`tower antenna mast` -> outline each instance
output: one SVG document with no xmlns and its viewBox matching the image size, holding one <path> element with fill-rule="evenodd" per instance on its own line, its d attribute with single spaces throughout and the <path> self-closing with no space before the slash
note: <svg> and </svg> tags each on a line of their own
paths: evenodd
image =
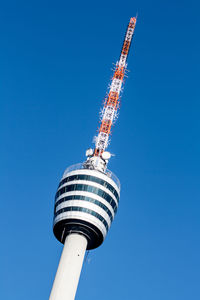
<svg viewBox="0 0 200 300">
<path fill-rule="evenodd" d="M 104 153 L 109 144 L 110 140 L 111 128 L 114 122 L 117 118 L 118 114 L 120 99 L 120 92 L 121 92 L 127 67 L 127 59 L 129 52 L 130 47 L 136 24 L 136 17 L 132 17 L 128 25 L 123 44 L 119 59 L 115 66 L 114 72 L 111 83 L 109 89 L 108 95 L 105 100 L 103 108 L 101 112 L 101 122 L 99 130 L 98 135 L 95 139 L 95 148 L 93 152 L 91 148 L 86 154 L 88 158 L 86 165 L 89 167 L 98 169 L 105 172 L 108 160 L 110 156 L 109 152 Z"/>
</svg>

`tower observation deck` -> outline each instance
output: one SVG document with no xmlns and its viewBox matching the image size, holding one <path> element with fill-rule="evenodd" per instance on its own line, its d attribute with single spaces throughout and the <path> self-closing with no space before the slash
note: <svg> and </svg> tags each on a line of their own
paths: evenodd
<svg viewBox="0 0 200 300">
<path fill-rule="evenodd" d="M 84 167 L 84 164 L 78 164 L 71 167 L 67 168 L 61 180 L 56 194 L 55 201 L 54 224 L 54 234 L 59 241 L 63 243 L 67 235 L 73 233 L 83 234 L 87 240 L 87 250 L 93 249 L 101 245 L 109 229 L 117 211 L 120 194 L 120 183 L 116 176 L 109 171 L 104 173 L 94 169 L 89 169 Z"/>
<path fill-rule="evenodd" d="M 117 211 L 120 197 L 120 183 L 118 179 L 112 172 L 107 169 L 107 165 L 110 158 L 111 154 L 105 150 L 109 144 L 110 134 L 112 125 L 117 116 L 119 107 L 120 93 L 126 71 L 127 64 L 126 62 L 130 46 L 136 23 L 136 18 L 131 18 L 128 26 L 119 60 L 116 64 L 109 92 L 105 100 L 104 106 L 101 112 L 101 124 L 99 130 L 98 135 L 95 139 L 95 149 L 87 149 L 86 154 L 87 158 L 85 162 L 68 167 L 64 172 L 57 189 L 55 197 L 53 228 L 54 235 L 64 246 L 63 251 L 49 300 L 74 300 L 85 252 L 87 250 L 95 249 L 102 244 L 105 238 Z"/>
</svg>

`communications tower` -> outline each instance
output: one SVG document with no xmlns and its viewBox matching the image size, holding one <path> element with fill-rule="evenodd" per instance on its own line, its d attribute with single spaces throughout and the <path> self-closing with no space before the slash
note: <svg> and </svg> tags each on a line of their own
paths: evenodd
<svg viewBox="0 0 200 300">
<path fill-rule="evenodd" d="M 120 183 L 118 179 L 112 172 L 107 169 L 107 165 L 111 155 L 106 149 L 108 147 L 112 124 L 116 120 L 118 113 L 121 91 L 127 66 L 127 58 L 136 23 L 136 17 L 130 19 L 125 36 L 120 56 L 115 66 L 113 77 L 101 113 L 101 122 L 95 142 L 95 149 L 87 149 L 86 154 L 87 158 L 85 162 L 69 167 L 65 170 L 58 187 L 55 198 L 55 203 L 53 227 L 54 236 L 64 245 L 63 250 L 58 268 L 50 296 L 49 300 L 74 300 L 79 279 L 84 257 L 86 250 L 90 250 L 96 248 L 102 244 L 106 236 L 117 211 L 120 194 Z"/>
</svg>

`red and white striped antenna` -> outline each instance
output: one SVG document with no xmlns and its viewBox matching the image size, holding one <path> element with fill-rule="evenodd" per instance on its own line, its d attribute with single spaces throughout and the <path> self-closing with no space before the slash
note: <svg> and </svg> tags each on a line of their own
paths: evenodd
<svg viewBox="0 0 200 300">
<path fill-rule="evenodd" d="M 95 137 L 95 147 L 94 151 L 91 149 L 87 150 L 86 154 L 88 157 L 86 164 L 89 166 L 99 169 L 103 171 L 105 170 L 107 162 L 110 157 L 109 153 L 104 151 L 108 146 L 111 132 L 111 128 L 113 124 L 117 117 L 119 108 L 120 92 L 121 92 L 125 74 L 127 66 L 127 59 L 136 23 L 137 17 L 132 17 L 128 25 L 120 56 L 119 61 L 116 63 L 111 83 L 109 87 L 109 92 L 104 104 L 101 114 L 101 123 L 97 137 Z"/>
</svg>

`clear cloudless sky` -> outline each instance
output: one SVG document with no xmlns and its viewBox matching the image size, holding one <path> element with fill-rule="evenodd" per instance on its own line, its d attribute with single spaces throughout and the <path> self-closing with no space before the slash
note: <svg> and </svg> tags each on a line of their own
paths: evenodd
<svg viewBox="0 0 200 300">
<path fill-rule="evenodd" d="M 99 112 L 112 72 L 112 63 L 117 62 L 128 20 L 138 12 L 138 20 L 128 60 L 129 76 L 125 83 L 119 118 L 113 130 L 112 141 L 108 150 L 115 154 L 108 166 L 119 177 L 122 186 L 119 210 L 103 245 L 90 253 L 85 261 L 77 293 L 77 300 L 100 300 L 104 299 L 127 300 L 200 300 L 200 186 L 200 144 L 199 137 L 200 93 L 199 88 L 200 66 L 200 33 L 199 1 L 172 0 L 164 1 L 153 0 L 117 1 L 51 1 L 39 0 L 21 1 L 7 0 L 0 3 L 0 133 L 1 139 L 0 156 L 1 208 L 0 227 L 1 235 L 0 258 L 0 300 L 41 300 L 48 299 L 63 246 L 53 237 L 52 228 L 54 197 L 57 186 L 64 170 L 67 166 L 84 161 L 86 149 L 93 146 L 92 141 L 97 129 Z"/>
</svg>

